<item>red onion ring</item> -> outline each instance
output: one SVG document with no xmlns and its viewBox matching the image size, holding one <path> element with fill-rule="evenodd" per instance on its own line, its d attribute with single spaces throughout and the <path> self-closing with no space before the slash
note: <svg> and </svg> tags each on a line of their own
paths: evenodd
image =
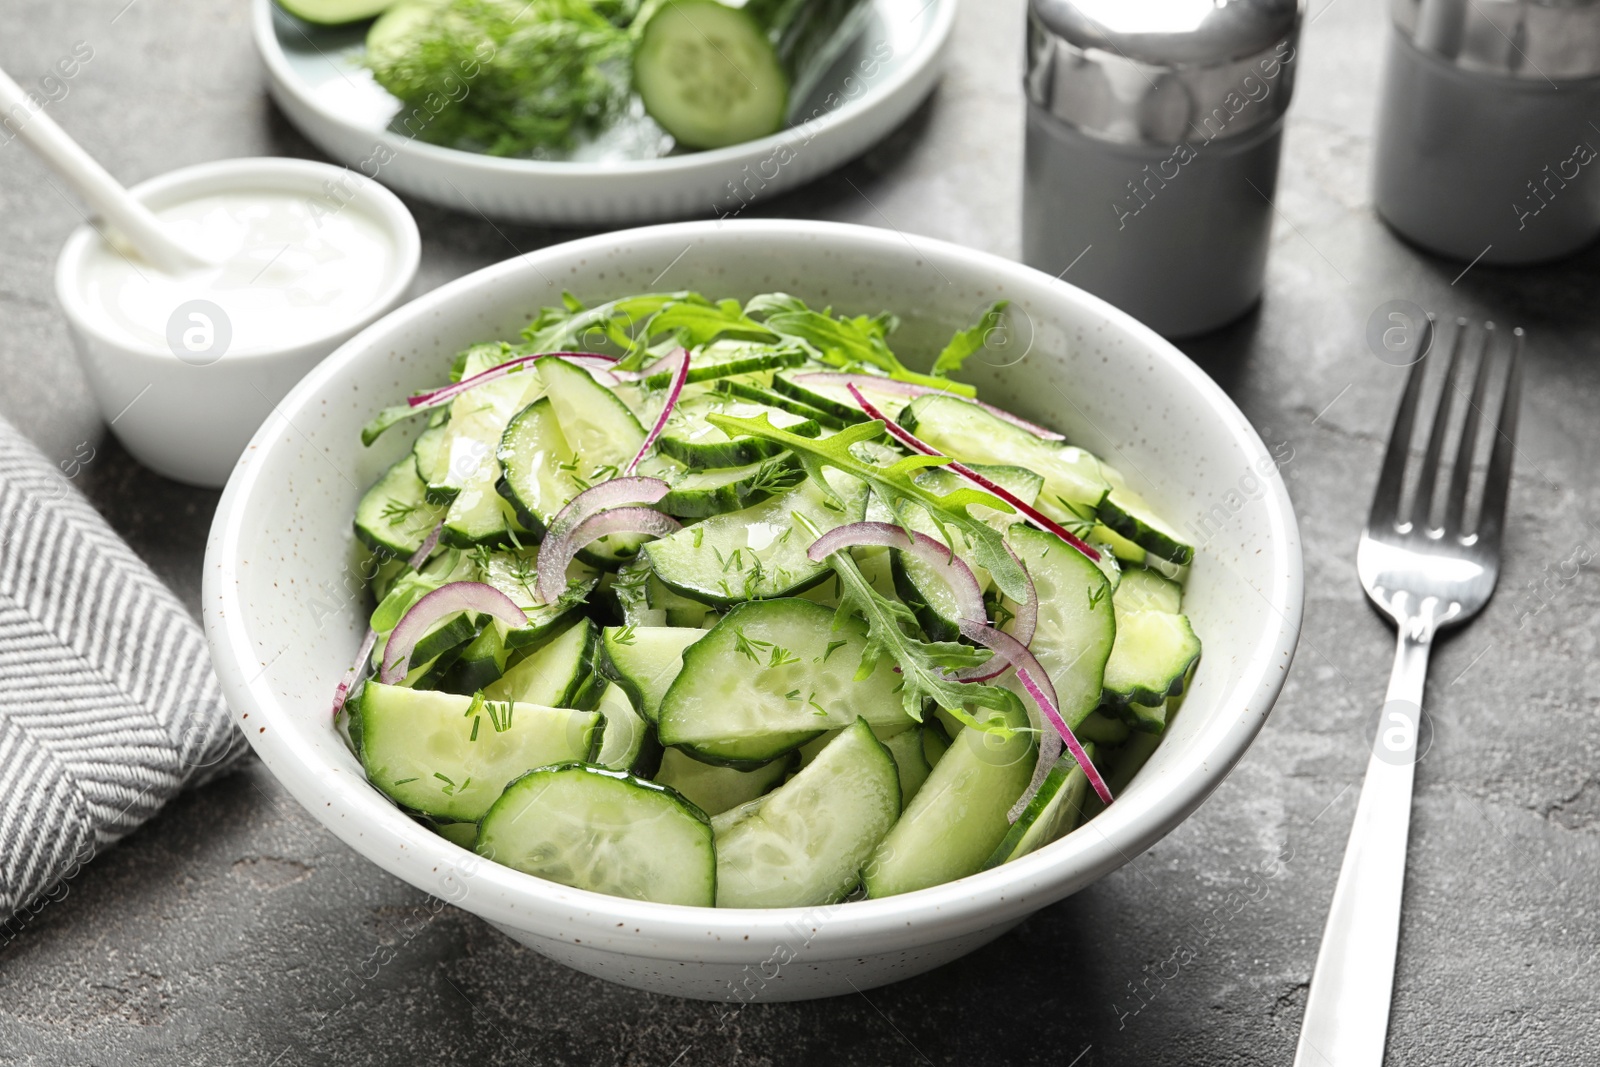
<svg viewBox="0 0 1600 1067">
<path fill-rule="evenodd" d="M 568 566 L 576 552 L 576 547 L 569 551 L 566 544 L 576 529 L 587 519 L 606 510 L 627 505 L 654 504 L 670 491 L 669 483 L 657 478 L 628 476 L 602 482 L 574 496 L 552 520 L 541 543 L 536 563 L 538 592 L 543 603 L 552 604 L 566 591 Z M 554 564 L 558 556 L 565 556 L 559 568 Z M 550 565 L 545 567 L 548 552 Z"/>
<path fill-rule="evenodd" d="M 1091 560 L 1098 563 L 1100 554 L 1079 538 L 1006 489 L 959 461 L 951 460 L 946 467 L 1008 503 L 1026 518 L 1040 528 L 1055 535 L 1081 552 Z M 886 431 L 908 447 L 925 455 L 948 458 L 907 431 L 865 398 L 854 385 L 850 384 L 847 388 L 867 415 L 884 423 Z"/>
<path fill-rule="evenodd" d="M 1037 628 L 1038 602 L 1036 587 L 1026 566 L 1009 544 L 1005 547 L 1024 574 L 1027 586 L 1027 598 L 1018 605 L 1014 617 L 1014 632 L 1010 635 L 1024 647 L 1030 646 Z M 983 664 L 956 672 L 955 679 L 965 682 L 987 682 L 1000 675 L 1011 666 L 1011 659 L 997 650 L 991 660 Z"/>
<path fill-rule="evenodd" d="M 808 558 L 818 563 L 836 551 L 858 545 L 882 546 L 905 552 L 936 569 L 956 598 L 958 618 L 986 617 L 981 588 L 970 567 L 947 546 L 933 537 L 889 523 L 864 521 L 840 526 L 820 536 L 808 549 Z"/>
<path fill-rule="evenodd" d="M 690 351 L 686 348 L 681 348 L 667 359 L 677 359 L 677 365 L 674 369 L 669 390 L 663 408 L 639 449 L 625 469 L 624 475 L 633 475 L 638 465 L 653 445 L 665 427 L 671 415 L 687 381 L 690 362 Z"/>
<path fill-rule="evenodd" d="M 977 406 L 1003 420 L 1044 440 L 1063 441 L 1065 436 L 989 403 L 931 386 L 868 374 L 814 371 L 798 373 L 790 376 L 794 381 L 813 381 L 818 383 L 846 386 L 857 385 L 887 394 L 911 398 L 931 394 L 946 396 Z"/>
<path fill-rule="evenodd" d="M 581 548 L 598 539 L 618 533 L 638 533 L 664 537 L 682 528 L 679 522 L 647 507 L 627 506 L 597 511 L 587 515 L 558 537 L 547 536 L 540 546 L 537 561 L 538 585 L 541 597 L 548 603 L 553 603 L 565 589 L 565 577 L 568 566 Z M 625 479 L 617 479 L 596 488 L 615 484 Z M 547 592 L 554 589 L 556 595 L 548 597 Z M 639 481 L 659 481 L 654 479 L 635 479 Z"/>
<path fill-rule="evenodd" d="M 529 622 L 526 613 L 504 594 L 486 583 L 461 581 L 446 584 L 422 597 L 410 607 L 391 632 L 377 679 L 384 684 L 396 684 L 403 681 L 409 670 L 411 655 L 418 641 L 434 623 L 447 616 L 463 611 L 487 614 L 513 628 L 521 628 Z"/>
<path fill-rule="evenodd" d="M 355 658 L 336 688 L 331 714 L 336 718 L 346 702 L 351 689 L 365 667 L 376 642 L 376 633 L 369 625 Z M 433 529 L 424 541 L 408 560 L 407 565 L 412 571 L 418 570 L 431 555 L 438 543 L 443 525 L 442 519 Z"/>
<path fill-rule="evenodd" d="M 570 352 L 553 352 L 519 356 L 455 383 L 410 397 L 407 402 L 411 408 L 436 407 L 478 386 L 505 376 L 517 368 L 543 358 L 558 357 L 576 363 L 590 370 L 596 362 L 609 366 L 616 362 L 615 358 L 596 353 Z"/>
<path fill-rule="evenodd" d="M 1040 733 L 1040 755 L 1028 788 L 1008 814 L 1013 823 L 1032 799 L 1061 752 L 1057 742 L 1063 742 L 1085 773 L 1099 798 L 1108 805 L 1113 802 L 1111 792 L 1059 711 L 1056 694 L 1047 673 L 1030 651 L 1013 637 L 984 623 L 966 619 L 958 622 L 963 635 L 1000 655 L 1004 654 L 1016 667 L 1018 678 L 1044 717 L 1049 719 L 1054 729 Z M 1053 746 L 1056 755 L 1047 759 L 1047 752 Z M 1053 741 L 1048 740 L 1052 734 L 1057 735 Z"/>
</svg>

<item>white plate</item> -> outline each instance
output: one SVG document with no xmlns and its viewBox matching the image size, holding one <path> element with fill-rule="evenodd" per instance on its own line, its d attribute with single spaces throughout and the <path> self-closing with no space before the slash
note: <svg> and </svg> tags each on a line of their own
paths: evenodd
<svg viewBox="0 0 1600 1067">
<path fill-rule="evenodd" d="M 294 124 L 331 157 L 396 189 L 458 210 L 513 220 L 568 224 L 609 224 L 688 216 L 736 217 L 747 203 L 799 186 L 861 153 L 904 121 L 936 84 L 958 0 L 876 0 L 862 35 L 832 67 L 797 113 L 806 120 L 766 138 L 716 150 L 660 155 L 660 129 L 642 117 L 567 153 L 564 159 L 538 160 L 495 157 L 427 144 L 391 127 L 401 107 L 357 62 L 364 51 L 365 24 L 353 29 L 311 27 L 282 12 L 272 0 L 253 0 L 253 34 L 268 71 L 271 95 Z"/>
</svg>

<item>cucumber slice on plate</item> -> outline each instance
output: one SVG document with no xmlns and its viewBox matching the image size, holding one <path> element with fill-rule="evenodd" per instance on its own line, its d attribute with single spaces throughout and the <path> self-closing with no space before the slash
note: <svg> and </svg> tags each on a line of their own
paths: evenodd
<svg viewBox="0 0 1600 1067">
<path fill-rule="evenodd" d="M 1023 714 L 1019 711 L 1010 714 L 1010 725 L 1018 730 L 1009 737 L 968 727 L 962 729 L 863 869 L 863 880 L 870 897 L 879 898 L 915 890 L 961 878 L 981 870 L 1009 831 L 1008 810 L 1027 786 L 1033 770 L 1034 745 Z"/>
<path fill-rule="evenodd" d="M 395 0 L 277 0 L 279 6 L 289 13 L 302 20 L 316 25 L 336 26 L 370 19 L 382 14 Z"/>
<path fill-rule="evenodd" d="M 657 903 L 712 906 L 716 898 L 716 859 L 710 822 L 704 814 L 669 788 L 616 771 L 581 762 L 535 769 L 512 782 L 482 819 L 475 848 L 484 857 L 524 872 L 579 889 Z"/>
<path fill-rule="evenodd" d="M 834 611 L 798 597 L 738 604 L 683 654 L 683 667 L 661 702 L 657 727 L 662 744 L 676 745 L 705 762 L 746 766 L 763 763 L 792 751 L 820 733 L 851 724 L 859 715 L 875 726 L 908 721 L 898 693 L 899 679 L 888 659 L 880 661 L 871 675 L 858 681 L 856 675 L 865 647 L 864 626 L 853 620 L 836 629 Z"/>
<path fill-rule="evenodd" d="M 598 637 L 594 624 L 587 618 L 579 621 L 532 651 L 484 689 L 485 697 L 492 700 L 535 704 L 558 707 L 573 707 L 593 672 L 597 653 Z"/>
<path fill-rule="evenodd" d="M 447 820 L 474 821 L 483 816 L 512 779 L 533 767 L 588 757 L 598 714 L 536 705 L 477 701 L 470 697 L 434 691 L 420 691 L 368 681 L 356 702 L 361 734 L 361 758 L 369 780 L 393 800 L 407 808 Z"/>
<path fill-rule="evenodd" d="M 374 551 L 388 556 L 408 557 L 418 549 L 445 514 L 445 509 L 427 501 L 425 485 L 418 476 L 412 457 L 407 455 L 393 465 L 363 496 L 356 509 L 354 525 L 357 537 Z"/>
<path fill-rule="evenodd" d="M 694 600 L 724 606 L 744 600 L 777 598 L 800 592 L 831 573 L 828 564 L 812 562 L 805 553 L 812 539 L 794 517 L 798 513 L 822 532 L 861 519 L 866 507 L 867 489 L 858 479 L 829 469 L 824 475 L 844 506 L 810 480 L 790 491 L 741 510 L 713 516 L 645 546 L 643 552 L 657 578 L 670 589 Z"/>
<path fill-rule="evenodd" d="M 605 628 L 602 635 L 603 671 L 614 680 L 646 719 L 652 722 L 657 720 L 661 700 L 683 667 L 683 653 L 706 635 L 706 631 L 694 628 L 626 626 Z"/>
<path fill-rule="evenodd" d="M 1064 836 L 1078 825 L 1088 785 L 1087 776 L 1070 754 L 1065 754 L 1051 770 L 1035 795 L 985 865 L 985 870 L 1019 858 Z M 1087 743 L 1085 753 L 1093 762 L 1096 746 Z"/>
<path fill-rule="evenodd" d="M 718 907 L 800 907 L 831 903 L 846 894 L 859 880 L 859 870 L 901 813 L 899 776 L 893 758 L 862 718 L 831 739 L 822 752 L 790 781 L 748 806 L 716 820 Z"/>
<path fill-rule="evenodd" d="M 710 816 L 715 816 L 756 799 L 780 783 L 796 763 L 794 755 L 783 757 L 748 771 L 706 764 L 669 747 L 663 752 L 659 769 L 654 778 L 657 783 L 671 787 Z"/>
</svg>

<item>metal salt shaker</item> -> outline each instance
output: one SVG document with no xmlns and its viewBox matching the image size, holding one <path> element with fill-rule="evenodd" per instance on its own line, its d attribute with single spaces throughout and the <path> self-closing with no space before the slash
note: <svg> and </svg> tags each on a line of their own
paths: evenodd
<svg viewBox="0 0 1600 1067">
<path fill-rule="evenodd" d="M 1289 104 L 1303 0 L 1029 0 L 1023 261 L 1107 299 L 1167 336 L 1186 336 L 1214 329 L 1242 315 L 1259 300 L 1270 235 L 1285 110 Z"/>
<path fill-rule="evenodd" d="M 1464 260 L 1513 265 L 1548 260 L 1574 252 L 1600 235 L 1600 27 L 1600 4 L 1593 0 L 1394 0 L 1393 24 L 1377 129 L 1375 202 L 1378 212 L 1399 234 L 1433 251 Z"/>
</svg>

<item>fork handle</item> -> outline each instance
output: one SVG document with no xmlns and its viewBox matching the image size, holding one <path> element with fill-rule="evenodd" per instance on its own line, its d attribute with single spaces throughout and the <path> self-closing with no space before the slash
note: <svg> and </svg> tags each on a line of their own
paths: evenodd
<svg viewBox="0 0 1600 1067">
<path fill-rule="evenodd" d="M 1425 620 L 1400 625 L 1395 662 L 1312 979 L 1294 1067 L 1378 1067 L 1382 1064 L 1393 988 L 1421 704 L 1433 629 Z"/>
</svg>

